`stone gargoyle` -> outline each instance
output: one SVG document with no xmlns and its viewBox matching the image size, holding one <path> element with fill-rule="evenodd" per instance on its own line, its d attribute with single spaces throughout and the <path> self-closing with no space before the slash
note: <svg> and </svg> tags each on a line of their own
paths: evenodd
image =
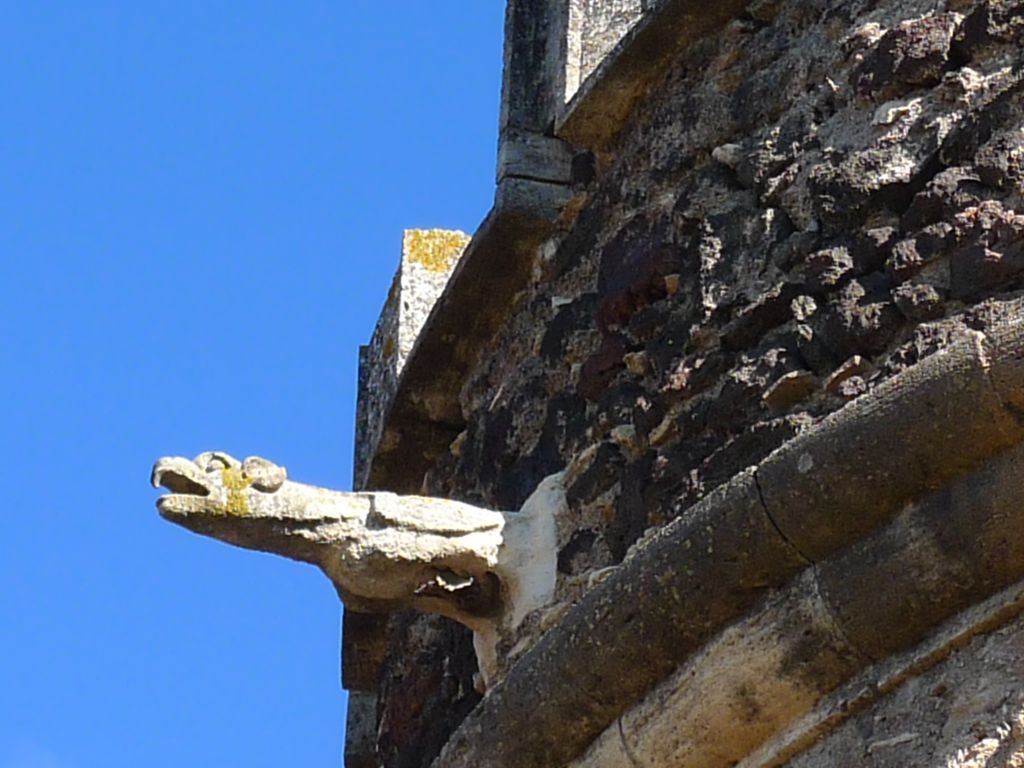
<svg viewBox="0 0 1024 768">
<path fill-rule="evenodd" d="M 496 647 L 500 638 L 516 628 L 529 612 L 550 603 L 554 592 L 556 564 L 555 515 L 565 502 L 560 474 L 546 478 L 518 512 L 498 512 L 444 499 L 377 492 L 340 492 L 288 480 L 285 468 L 255 456 L 240 461 L 224 453 L 206 452 L 191 460 L 178 457 L 158 459 L 152 470 L 151 484 L 171 491 L 156 502 L 162 517 L 195 532 L 239 546 L 272 553 L 318 566 L 332 582 L 345 606 L 360 612 L 383 612 L 406 608 L 444 615 L 471 628 L 484 685 L 492 680 L 497 668 Z"/>
</svg>

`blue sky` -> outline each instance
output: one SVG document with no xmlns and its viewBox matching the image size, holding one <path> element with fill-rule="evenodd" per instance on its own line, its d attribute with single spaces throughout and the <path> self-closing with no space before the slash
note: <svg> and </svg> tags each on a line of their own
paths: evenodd
<svg viewBox="0 0 1024 768">
<path fill-rule="evenodd" d="M 349 489 L 357 346 L 368 339 L 399 256 L 402 228 L 439 226 L 473 231 L 491 204 L 500 78 L 503 3 L 463 0 L 440 3 L 298 0 L 291 2 L 40 0 L 5 4 L 0 36 L 0 352 L 0 463 L 4 504 L 0 517 L 0 768 L 110 768 L 118 766 L 340 766 L 344 704 L 338 678 L 339 605 L 329 582 L 310 567 L 202 539 L 159 520 L 147 481 L 150 464 L 161 454 L 193 455 L 209 448 L 265 456 L 287 466 L 294 479 Z"/>
</svg>

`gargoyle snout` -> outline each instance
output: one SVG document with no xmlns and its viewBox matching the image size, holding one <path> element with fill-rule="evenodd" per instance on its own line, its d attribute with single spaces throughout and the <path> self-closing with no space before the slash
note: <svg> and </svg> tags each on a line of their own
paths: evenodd
<svg viewBox="0 0 1024 768">
<path fill-rule="evenodd" d="M 204 452 L 192 460 L 179 457 L 168 457 L 158 460 L 152 469 L 151 482 L 154 487 L 167 489 L 170 493 L 163 495 L 157 502 L 158 511 L 166 518 L 181 523 L 183 518 L 197 518 L 201 516 L 247 516 L 251 514 L 252 493 L 273 494 L 286 483 L 287 475 L 286 469 L 260 457 L 249 457 L 242 461 L 222 452 Z"/>
<path fill-rule="evenodd" d="M 175 494 L 205 496 L 210 495 L 211 489 L 204 474 L 194 462 L 180 457 L 160 458 L 153 466 L 150 482 L 154 488 L 164 488 Z"/>
</svg>

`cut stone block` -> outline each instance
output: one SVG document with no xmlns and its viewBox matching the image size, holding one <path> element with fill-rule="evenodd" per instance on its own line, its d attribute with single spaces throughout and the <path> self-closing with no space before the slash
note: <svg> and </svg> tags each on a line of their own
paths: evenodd
<svg viewBox="0 0 1024 768">
<path fill-rule="evenodd" d="M 404 232 L 401 261 L 370 343 L 359 350 L 359 385 L 356 423 L 354 488 L 363 489 L 372 459 L 385 436 L 383 426 L 397 387 L 401 372 L 434 305 L 442 293 L 470 238 L 464 232 L 439 229 L 425 230 L 411 229 Z"/>
<path fill-rule="evenodd" d="M 648 9 L 656 3 L 647 0 L 577 0 L 573 5 L 582 6 L 577 12 L 579 29 L 578 36 L 583 42 L 579 51 L 578 77 L 577 86 L 590 75 Z M 568 61 L 567 66 L 572 69 L 573 63 Z M 566 95 L 571 98 L 576 89 Z"/>
</svg>

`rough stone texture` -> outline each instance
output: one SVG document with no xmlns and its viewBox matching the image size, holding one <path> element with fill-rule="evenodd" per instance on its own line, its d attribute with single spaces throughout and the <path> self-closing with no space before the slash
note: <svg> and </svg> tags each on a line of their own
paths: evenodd
<svg viewBox="0 0 1024 768">
<path fill-rule="evenodd" d="M 972 427 L 988 423 L 991 415 L 974 408 L 972 388 L 946 387 L 948 409 L 960 414 L 957 426 L 913 443 L 885 438 L 892 413 L 900 413 L 907 424 L 932 422 L 936 371 L 947 381 L 971 382 L 977 372 L 1015 366 L 1024 347 L 1024 322 L 1019 318 L 1006 326 L 1001 343 L 991 343 L 985 363 L 959 346 L 931 357 L 829 417 L 751 471 L 736 476 L 674 522 L 646 537 L 533 647 L 454 735 L 439 766 L 468 768 L 487 758 L 501 768 L 539 768 L 571 759 L 633 703 L 656 714 L 642 717 L 635 736 L 656 752 L 672 745 L 658 735 L 662 727 L 684 732 L 672 766 L 727 766 L 869 660 L 912 646 L 944 619 L 1024 575 L 1024 528 L 1021 448 L 1008 451 Z M 812 640 L 800 631 L 800 623 L 765 618 L 776 629 L 721 630 L 770 589 L 779 587 L 806 564 L 776 521 L 760 475 L 763 469 L 808 490 L 788 498 L 787 521 L 807 519 L 806 530 L 827 530 L 833 540 L 819 539 L 811 587 L 818 611 L 853 650 L 857 663 L 840 666 L 816 655 L 831 646 L 824 636 Z M 832 448 L 849 444 L 854 449 L 865 431 L 877 435 L 870 461 L 886 470 L 872 473 L 856 497 L 830 492 L 857 475 L 856 465 L 866 460 L 856 449 L 838 462 Z M 717 747 L 694 749 L 691 743 L 714 744 L 735 725 L 732 710 L 754 700 L 743 717 L 750 734 Z M 724 643 L 713 655 L 732 684 L 714 690 L 699 658 Z M 679 665 L 685 692 L 674 682 L 670 697 L 648 692 Z M 740 646 L 723 636 L 775 637 L 775 644 Z M 768 612 L 786 614 L 807 590 L 798 586 L 796 596 L 785 598 Z M 802 660 L 796 669 L 788 663 L 770 675 L 758 663 L 768 666 L 797 655 Z M 800 479 L 813 470 L 819 482 L 809 487 Z M 903 513 L 888 525 L 883 512 L 902 509 Z M 974 361 L 973 368 L 949 365 L 959 357 Z M 788 701 L 775 694 L 789 688 L 795 696 Z M 906 470 L 932 464 L 931 474 Z M 858 537 L 879 524 L 885 527 L 858 541 Z"/>
<path fill-rule="evenodd" d="M 681 517 L 717 487 L 838 409 L 976 331 L 987 335 L 1007 316 L 1018 312 L 1024 277 L 1020 217 L 1024 209 L 1024 84 L 1021 54 L 1021 2 L 970 0 L 817 0 L 807 3 L 749 2 L 721 29 L 690 46 L 638 102 L 611 145 L 594 147 L 592 177 L 583 176 L 557 230 L 533 252 L 530 281 L 461 386 L 461 433 L 425 478 L 428 492 L 496 508 L 517 509 L 542 477 L 566 468 L 567 511 L 558 521 L 559 575 L 554 611 L 525 621 L 520 654 L 622 559 L 644 532 Z M 405 704 L 440 734 L 455 728 L 465 709 L 412 693 Z M 475 661 L 446 637 L 430 636 L 456 677 L 463 680 Z M 378 733 L 383 753 L 412 752 L 409 733 L 391 722 Z M 412 684 L 420 673 L 411 659 L 393 653 L 386 669 Z"/>
<path fill-rule="evenodd" d="M 799 578 L 794 587 L 771 596 L 764 606 L 728 629 L 677 670 L 640 703 L 612 724 L 579 760 L 573 762 L 573 768 L 618 768 L 625 765 L 640 768 L 715 768 L 733 765 L 755 745 L 810 707 L 820 695 L 820 689 L 834 687 L 860 666 L 860 659 L 838 631 L 820 601 L 813 578 Z M 620 762 L 619 752 L 627 752 L 631 761 Z"/>
<path fill-rule="evenodd" d="M 370 343 L 360 349 L 358 407 L 356 419 L 354 485 L 358 488 L 365 487 L 371 458 L 378 449 L 381 441 L 390 439 L 384 432 L 384 422 L 393 399 L 401 373 L 423 326 L 469 241 L 469 237 L 461 232 L 436 229 L 432 230 L 408 230 L 404 233 L 401 261 Z"/>
<path fill-rule="evenodd" d="M 348 695 L 348 704 L 346 721 L 345 768 L 376 768 L 377 761 L 371 751 L 366 749 L 366 745 L 375 744 L 377 721 L 377 694 L 350 691 Z"/>
<path fill-rule="evenodd" d="M 853 718 L 797 758 L 781 764 L 792 768 L 818 768 L 822 766 L 863 766 L 867 768 L 1019 768 L 1024 765 L 1024 635 L 1024 619 L 1020 618 L 990 634 L 979 637 L 937 666 L 905 683 L 876 705 Z"/>
<path fill-rule="evenodd" d="M 598 152 L 608 151 L 641 100 L 690 45 L 707 35 L 717 33 L 724 24 L 743 13 L 747 3 L 743 0 L 722 0 L 714 4 L 696 3 L 691 0 L 642 0 L 638 2 L 611 0 L 569 0 L 569 26 L 566 76 L 586 77 L 575 87 L 567 87 L 566 92 L 572 96 L 555 117 L 556 134 L 570 143 Z M 775 0 L 753 0 L 750 7 L 770 5 Z M 588 73 L 584 68 L 584 62 L 593 67 Z M 591 37 L 584 36 L 583 30 L 589 30 Z M 761 6 L 755 12 L 768 10 Z"/>
<path fill-rule="evenodd" d="M 583 42 L 581 53 L 580 70 L 580 79 L 585 80 L 615 47 L 615 46 L 644 13 L 646 3 L 642 0 L 582 0 L 582 14 L 580 35 Z"/>
<path fill-rule="evenodd" d="M 375 759 L 377 765 L 411 768 L 428 764 L 438 755 L 448 738 L 447 720 L 464 718 L 482 698 L 474 685 L 473 669 L 462 663 L 462 659 L 475 653 L 468 629 L 434 616 L 401 612 L 392 616 L 388 660 L 380 685 L 381 696 L 376 729 L 385 736 L 376 740 Z M 443 721 L 425 715 L 439 710 L 449 713 Z"/>
</svg>

